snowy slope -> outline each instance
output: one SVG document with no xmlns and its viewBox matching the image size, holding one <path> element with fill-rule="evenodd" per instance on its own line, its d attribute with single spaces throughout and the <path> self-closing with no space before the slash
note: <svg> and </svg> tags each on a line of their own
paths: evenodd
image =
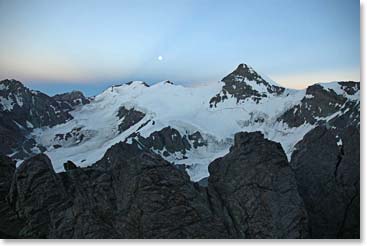
<svg viewBox="0 0 367 246">
<path fill-rule="evenodd" d="M 309 131 L 316 125 L 306 123 L 298 127 L 290 127 L 285 123 L 278 120 L 283 113 L 300 103 L 306 95 L 306 90 L 297 90 L 285 89 L 280 93 L 268 93 L 263 84 L 246 79 L 243 83 L 247 83 L 254 90 L 268 94 L 259 101 L 254 101 L 251 97 L 238 101 L 235 97 L 231 97 L 219 103 L 214 107 L 210 107 L 209 101 L 214 95 L 219 94 L 226 83 L 222 81 L 195 87 L 186 87 L 165 81 L 161 82 L 149 87 L 144 82 L 138 81 L 109 88 L 94 98 L 90 103 L 70 112 L 74 119 L 51 128 L 39 128 L 34 130 L 32 134 L 38 143 L 47 148 L 46 153 L 51 159 L 56 171 L 63 171 L 63 163 L 70 160 L 81 166 L 87 166 L 93 164 L 101 158 L 109 147 L 121 141 L 131 141 L 130 135 L 137 132 L 143 137 L 149 137 L 151 133 L 168 126 L 177 130 L 184 137 L 199 131 L 208 145 L 190 149 L 183 158 L 183 154 L 178 152 L 163 157 L 176 164 L 184 164 L 189 166 L 187 170 L 192 180 L 196 181 L 208 176 L 208 164 L 215 159 L 224 155 L 229 151 L 235 133 L 242 131 L 262 131 L 267 138 L 281 143 L 289 158 L 294 146 Z M 144 113 L 144 117 L 138 122 L 123 132 L 118 131 L 119 124 L 125 119 L 118 117 L 119 108 L 123 106 L 128 109 L 133 109 Z M 350 100 L 358 99 L 360 94 L 351 96 Z M 272 86 L 277 86 L 273 81 L 266 81 Z M 322 85 L 326 88 L 333 88 L 332 85 Z M 346 91 L 342 90 L 335 93 L 343 93 Z M 67 133 L 69 137 L 65 139 Z"/>
</svg>

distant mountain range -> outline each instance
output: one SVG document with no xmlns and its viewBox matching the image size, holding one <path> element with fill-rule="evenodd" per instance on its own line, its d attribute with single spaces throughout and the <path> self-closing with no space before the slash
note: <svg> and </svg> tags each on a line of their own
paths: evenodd
<svg viewBox="0 0 367 246">
<path fill-rule="evenodd" d="M 303 90 L 288 89 L 261 75 L 247 64 L 240 64 L 234 71 L 218 82 L 196 87 L 186 87 L 165 81 L 150 86 L 139 80 L 111 87 L 94 97 L 88 98 L 78 91 L 52 96 L 26 88 L 21 82 L 14 80 L 0 80 L 0 152 L 2 156 L 3 174 L 4 193 L 11 205 L 0 203 L 3 212 L 1 216 L 23 230 L 0 228 L 1 232 L 10 237 L 103 238 L 115 237 L 122 238 L 186 238 L 354 238 L 359 237 L 359 192 L 360 82 L 346 81 L 315 84 Z M 144 224 L 139 213 L 147 214 L 144 220 L 154 219 L 163 204 L 149 207 L 138 199 L 146 199 L 149 204 L 155 199 L 153 194 L 161 194 L 163 200 L 182 212 L 162 214 L 168 218 L 160 224 Z M 24 209 L 36 205 L 31 200 L 36 198 L 45 201 L 41 208 L 53 211 L 47 221 L 39 221 L 39 212 Z M 167 188 L 163 183 L 150 184 L 151 194 L 141 195 L 131 190 L 144 191 L 137 176 L 151 180 L 155 177 L 162 182 L 167 175 Z M 82 196 L 83 191 L 90 197 L 96 192 L 106 196 L 101 204 L 83 207 L 90 198 Z M 93 214 L 89 220 L 75 221 L 75 216 L 64 216 L 72 210 L 81 216 L 88 216 L 86 210 Z M 175 229 L 169 220 L 180 221 L 186 218 L 190 221 Z M 31 184 L 32 175 L 44 179 L 38 187 Z M 173 198 L 163 191 L 168 188 L 182 196 Z M 57 197 L 41 197 L 38 188 Z M 147 171 L 150 164 L 159 168 L 152 174 Z M 106 186 L 106 190 L 94 190 L 93 185 Z M 192 208 L 199 218 L 191 214 L 187 217 L 182 214 L 190 213 Z M 29 199 L 20 196 L 25 192 L 32 194 Z M 124 219 L 110 219 L 120 214 Z M 129 197 L 119 193 L 122 188 Z M 18 214 L 19 220 L 14 218 L 13 211 Z M 85 225 L 98 228 L 93 231 Z M 102 217 L 103 207 L 108 210 Z M 66 218 L 73 222 L 67 226 Z M 115 187 L 112 194 L 108 187 Z M 60 206 L 66 208 L 54 212 Z M 15 162 L 20 166 L 15 170 Z M 181 201 L 186 207 L 180 207 Z"/>
</svg>

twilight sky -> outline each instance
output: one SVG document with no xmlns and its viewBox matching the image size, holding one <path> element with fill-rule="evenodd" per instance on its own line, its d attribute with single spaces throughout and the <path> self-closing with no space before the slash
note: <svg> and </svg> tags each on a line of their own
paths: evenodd
<svg viewBox="0 0 367 246">
<path fill-rule="evenodd" d="M 218 81 L 230 72 L 240 63 L 246 63 L 275 80 L 283 86 L 294 88 L 301 88 L 317 82 L 341 80 L 360 80 L 360 67 L 359 0 L 353 0 L 154 0 L 69 0 L 58 1 L 38 0 L 0 0 L 0 79 L 13 78 L 20 80 L 30 87 L 52 94 L 79 88 L 88 95 L 93 95 L 110 85 L 135 80 L 144 80 L 149 84 L 168 79 L 178 83 L 196 83 Z"/>
</svg>

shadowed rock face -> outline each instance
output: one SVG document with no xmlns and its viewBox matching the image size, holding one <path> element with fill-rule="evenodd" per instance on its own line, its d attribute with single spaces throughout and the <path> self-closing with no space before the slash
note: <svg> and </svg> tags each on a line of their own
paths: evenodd
<svg viewBox="0 0 367 246">
<path fill-rule="evenodd" d="M 121 221 L 118 222 L 119 231 L 124 232 L 123 237 L 134 238 L 222 238 L 229 237 L 221 220 L 213 216 L 204 196 L 198 191 L 196 186 L 190 180 L 186 173 L 176 168 L 157 155 L 147 152 L 142 152 L 137 145 L 118 144 L 110 149 L 102 160 L 95 165 L 100 166 L 110 166 L 112 170 L 113 189 L 115 189 L 117 210 L 121 213 Z M 128 159 L 118 153 L 129 153 Z"/>
<path fill-rule="evenodd" d="M 360 139 L 360 133 L 359 128 L 351 126 L 343 128 L 328 128 L 320 125 L 305 135 L 304 139 L 298 143 L 291 159 L 291 165 L 296 175 L 298 185 L 298 189 L 304 201 L 309 217 L 309 225 L 312 238 L 359 238 L 360 218 Z"/>
<path fill-rule="evenodd" d="M 56 100 L 38 91 L 32 91 L 25 87 L 21 82 L 14 80 L 5 80 L 0 81 L 0 85 L 3 89 L 0 90 L 0 96 L 1 100 L 0 107 L 0 154 L 4 154 L 8 155 L 14 152 L 19 151 L 14 158 L 22 159 L 30 155 L 33 155 L 31 149 L 36 146 L 42 151 L 42 146 L 38 146 L 33 139 L 29 139 L 26 137 L 30 132 L 34 128 L 46 126 L 54 126 L 72 119 L 72 117 L 69 113 L 62 110 Z"/>
<path fill-rule="evenodd" d="M 14 211 L 10 206 L 8 200 L 8 195 L 11 184 L 16 167 L 15 163 L 8 157 L 0 155 L 0 238 L 19 238 L 19 230 L 24 226 L 22 221 L 18 219 L 17 215 Z"/>
<path fill-rule="evenodd" d="M 77 106 L 88 104 L 90 103 L 90 100 L 84 96 L 82 92 L 78 91 L 74 91 L 70 92 L 61 94 L 58 94 L 52 97 L 54 99 L 58 102 L 59 106 L 64 110 L 62 111 L 70 111 L 74 109 Z"/>
<path fill-rule="evenodd" d="M 102 159 L 91 167 L 72 169 L 62 173 L 55 173 L 49 159 L 44 155 L 38 155 L 24 162 L 15 172 L 9 194 L 10 210 L 19 215 L 19 221 L 25 221 L 19 226 L 18 237 L 26 238 L 181 238 L 294 238 L 307 236 L 307 231 L 304 227 L 306 220 L 302 202 L 297 193 L 293 174 L 289 168 L 283 152 L 278 144 L 264 139 L 260 133 L 236 135 L 235 145 L 229 154 L 211 164 L 210 169 L 211 174 L 207 188 L 191 182 L 187 174 L 164 160 L 159 156 L 146 150 L 142 150 L 138 144 L 119 143 L 110 148 Z M 270 154 L 264 159 L 251 161 L 255 154 Z M 254 139 L 256 144 L 251 144 Z"/>
<path fill-rule="evenodd" d="M 206 198 L 189 179 L 186 173 L 176 168 L 157 155 L 140 150 L 138 146 L 121 143 L 110 148 L 104 158 L 92 167 L 69 170 L 64 173 L 55 174 L 48 158 L 44 155 L 38 155 L 25 162 L 17 169 L 10 192 L 10 202 L 20 217 L 26 221 L 26 225 L 20 230 L 19 237 L 46 238 L 227 238 L 228 236 L 222 221 L 214 216 L 209 208 Z"/>
<path fill-rule="evenodd" d="M 132 126 L 134 125 L 144 118 L 145 114 L 142 112 L 138 111 L 133 108 L 131 109 L 127 109 L 124 107 L 120 107 L 118 114 L 119 119 L 123 119 L 122 120 L 118 127 L 120 133 L 128 129 Z"/>
<path fill-rule="evenodd" d="M 187 154 L 185 153 L 192 148 L 190 143 L 187 138 L 186 135 L 182 136 L 179 131 L 173 128 L 169 127 L 165 127 L 158 131 L 153 132 L 146 138 L 136 134 L 132 134 L 130 137 L 136 139 L 133 141 L 138 141 L 142 148 L 151 149 L 163 154 L 163 156 L 167 156 L 176 152 L 179 152 L 183 154 Z M 195 145 L 195 148 L 202 146 L 204 141 L 202 138 L 200 132 L 199 134 L 195 133 L 197 134 L 190 135 L 189 139 L 193 141 L 193 145 Z"/>
<path fill-rule="evenodd" d="M 19 166 L 15 172 L 13 182 L 9 194 L 9 201 L 11 205 L 20 218 L 25 221 L 25 225 L 20 231 L 20 236 L 27 238 L 47 238 L 52 232 L 52 228 L 56 222 L 57 210 L 61 209 L 63 202 L 66 198 L 66 194 L 59 177 L 54 171 L 51 162 L 47 156 L 41 154 L 29 159 Z"/>
<path fill-rule="evenodd" d="M 278 121 L 282 121 L 286 123 L 291 127 L 297 127 L 306 123 L 313 124 L 320 123 L 317 117 L 326 117 L 340 111 L 344 114 L 351 109 L 358 108 L 359 113 L 359 102 L 354 101 L 348 101 L 347 103 L 347 98 L 342 95 L 338 95 L 337 93 L 332 90 L 327 90 L 320 85 L 316 84 L 307 88 L 305 97 L 302 99 L 300 104 L 296 105 L 290 109 L 286 111 L 283 115 L 278 118 Z M 352 95 L 359 91 L 359 83 L 355 82 L 339 82 L 341 89 L 345 91 L 347 94 Z M 358 119 L 352 120 L 360 122 L 358 117 Z"/>
<path fill-rule="evenodd" d="M 295 176 L 290 167 L 284 152 L 280 144 L 264 139 L 263 135 L 259 132 L 253 133 L 239 133 L 235 135 L 235 144 L 231 149 L 229 154 L 212 162 L 209 167 L 210 174 L 208 188 L 210 194 L 217 193 L 217 199 L 216 203 L 220 204 L 217 210 L 225 219 L 226 223 L 232 234 L 239 238 L 304 238 L 308 236 L 307 223 L 307 214 L 301 198 L 298 193 Z"/>
</svg>

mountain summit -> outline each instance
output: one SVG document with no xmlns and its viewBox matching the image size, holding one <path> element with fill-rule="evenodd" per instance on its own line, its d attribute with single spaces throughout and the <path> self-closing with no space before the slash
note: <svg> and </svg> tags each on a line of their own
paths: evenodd
<svg viewBox="0 0 367 246">
<path fill-rule="evenodd" d="M 210 107 L 216 107 L 218 103 L 222 102 L 226 100 L 230 97 L 235 98 L 237 103 L 238 103 L 247 99 L 253 100 L 257 103 L 263 98 L 276 95 L 275 96 L 279 95 L 283 93 L 285 89 L 277 85 L 272 81 L 266 80 L 256 72 L 253 68 L 246 64 L 240 64 L 234 71 L 222 79 L 222 81 L 224 84 L 222 90 L 214 97 L 210 101 Z"/>
</svg>

